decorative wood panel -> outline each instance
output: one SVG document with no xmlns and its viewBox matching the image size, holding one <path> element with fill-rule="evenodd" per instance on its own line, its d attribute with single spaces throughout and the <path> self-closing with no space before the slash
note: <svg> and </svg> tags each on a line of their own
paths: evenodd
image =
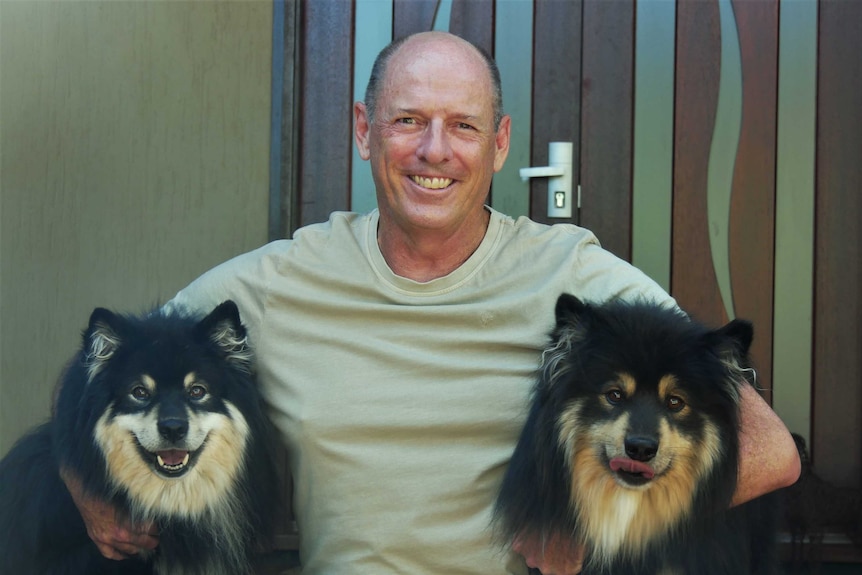
<svg viewBox="0 0 862 575">
<path fill-rule="evenodd" d="M 718 3 L 713 0 L 708 2 L 682 2 L 678 4 L 677 19 L 677 73 L 675 103 L 675 136 L 671 291 L 681 306 L 702 320 L 718 324 L 726 320 L 711 256 L 706 193 L 710 148 L 715 122 L 720 74 L 720 33 Z"/>
<path fill-rule="evenodd" d="M 701 319 L 717 325 L 739 316 L 755 322 L 756 335 L 751 355 L 758 370 L 757 384 L 768 401 L 771 397 L 772 320 L 774 263 L 775 169 L 778 7 L 777 2 L 681 2 L 678 10 L 676 163 L 673 229 L 673 293 L 684 308 Z"/>
<path fill-rule="evenodd" d="M 729 263 L 735 316 L 752 320 L 755 326 L 755 337 L 752 347 L 752 356 L 758 372 L 758 384 L 766 400 L 771 401 L 771 352 L 772 348 L 775 211 L 775 184 L 778 23 L 778 6 L 777 2 L 734 0 L 733 6 L 740 47 L 742 71 L 742 120 L 734 169 L 729 219 Z"/>
<path fill-rule="evenodd" d="M 301 38 L 299 25 L 301 2 L 297 0 L 273 3 L 273 64 L 271 94 L 272 123 L 270 151 L 270 199 L 268 232 L 269 240 L 289 237 L 300 224 L 299 204 L 300 200 L 299 177 L 300 170 L 301 132 L 300 104 L 301 100 Z"/>
<path fill-rule="evenodd" d="M 814 316 L 815 320 L 813 426 L 812 456 L 816 470 L 826 478 L 842 485 L 862 488 L 862 347 L 862 226 L 862 63 L 862 2 L 824 1 L 820 5 L 818 101 L 816 224 L 814 285 L 815 289 Z"/>
<path fill-rule="evenodd" d="M 349 209 L 352 141 L 352 64 L 353 14 L 352 3 L 339 0 L 307 0 L 302 4 L 303 48 L 301 120 L 300 224 L 327 221 L 330 212 Z"/>
<path fill-rule="evenodd" d="M 393 27 L 393 39 L 395 39 L 415 33 L 431 30 L 434 23 L 434 19 L 438 8 L 439 0 L 394 0 Z"/>
<path fill-rule="evenodd" d="M 450 32 L 468 40 L 482 48 L 489 54 L 494 55 L 494 22 L 495 2 L 491 0 L 453 0 L 452 3 L 449 27 Z"/>
<path fill-rule="evenodd" d="M 581 146 L 580 135 L 581 115 L 581 52 L 582 0 L 574 0 L 570 2 L 537 2 L 535 6 L 534 26 L 532 122 L 532 137 L 531 166 L 544 166 L 548 164 L 548 143 L 555 141 L 573 141 L 572 183 L 575 187 L 580 180 L 581 167 L 579 162 Z M 530 215 L 537 221 L 552 222 L 547 216 L 547 180 L 532 179 L 530 183 Z M 573 210 L 573 221 L 577 222 L 577 213 Z M 562 52 L 565 56 L 562 60 L 558 57 Z"/>
<path fill-rule="evenodd" d="M 581 172 L 582 200 L 580 214 L 580 224 L 592 230 L 606 249 L 627 260 L 631 260 L 631 205 L 634 51 L 634 3 L 626 0 L 608 0 L 600 2 L 587 1 L 583 5 L 583 37 L 581 103 Z"/>
</svg>

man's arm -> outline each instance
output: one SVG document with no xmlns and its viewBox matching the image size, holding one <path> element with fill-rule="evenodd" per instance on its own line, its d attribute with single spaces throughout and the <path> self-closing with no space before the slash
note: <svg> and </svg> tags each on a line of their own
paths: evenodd
<svg viewBox="0 0 862 575">
<path fill-rule="evenodd" d="M 797 480 L 801 471 L 801 464 L 797 448 L 789 431 L 781 420 L 751 385 L 741 385 L 740 402 L 739 465 L 737 487 L 731 505 L 738 505 L 777 489 L 789 486 Z"/>
</svg>

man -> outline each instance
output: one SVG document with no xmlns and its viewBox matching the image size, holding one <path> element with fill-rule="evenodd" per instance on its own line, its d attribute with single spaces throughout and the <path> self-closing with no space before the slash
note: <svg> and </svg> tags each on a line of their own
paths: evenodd
<svg viewBox="0 0 862 575">
<path fill-rule="evenodd" d="M 371 162 L 379 209 L 369 214 L 334 213 L 328 222 L 299 230 L 293 240 L 276 242 L 217 267 L 183 290 L 169 305 L 206 309 L 227 298 L 237 301 L 258 357 L 258 373 L 273 419 L 290 451 L 305 573 L 522 574 L 528 563 L 548 575 L 578 573 L 581 552 L 564 541 L 515 540 L 514 547 L 526 560 L 496 547 L 489 529 L 490 511 L 499 481 L 523 422 L 534 371 L 552 325 L 555 299 L 564 290 L 587 300 L 643 297 L 673 305 L 669 296 L 639 271 L 601 249 L 590 232 L 573 226 L 542 226 L 524 218 L 515 221 L 483 205 L 494 173 L 502 167 L 509 148 L 510 118 L 503 115 L 497 67 L 471 44 L 446 33 L 430 32 L 395 42 L 377 58 L 365 102 L 354 106 L 355 141 L 362 158 Z M 793 439 L 754 391 L 743 399 L 742 465 L 737 503 L 793 482 L 799 471 Z M 82 496 L 71 477 L 70 484 L 95 541 L 104 554 L 117 558 L 157 544 L 152 528 L 117 525 L 111 510 Z"/>
</svg>

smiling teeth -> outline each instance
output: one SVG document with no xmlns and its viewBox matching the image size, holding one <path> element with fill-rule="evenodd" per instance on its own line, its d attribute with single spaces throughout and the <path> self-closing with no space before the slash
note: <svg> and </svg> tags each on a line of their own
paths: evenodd
<svg viewBox="0 0 862 575">
<path fill-rule="evenodd" d="M 189 461 L 189 453 L 186 453 L 185 457 L 184 457 L 182 462 L 177 464 L 166 464 L 160 455 L 157 455 L 157 461 L 160 467 L 164 468 L 168 470 L 175 471 L 181 469 L 187 465 Z"/>
<path fill-rule="evenodd" d="M 412 176 L 412 180 L 419 185 L 425 188 L 432 189 L 441 189 L 449 186 L 453 180 L 449 178 L 440 178 L 436 177 L 432 178 L 428 178 L 419 176 Z"/>
</svg>

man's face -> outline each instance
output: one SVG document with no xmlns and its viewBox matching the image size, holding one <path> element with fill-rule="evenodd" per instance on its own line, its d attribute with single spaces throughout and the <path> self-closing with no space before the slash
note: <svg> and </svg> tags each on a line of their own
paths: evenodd
<svg viewBox="0 0 862 575">
<path fill-rule="evenodd" d="M 501 168 L 508 152 L 510 119 L 505 116 L 498 130 L 494 129 L 493 95 L 489 71 L 484 61 L 471 47 L 446 38 L 421 38 L 406 42 L 391 58 L 386 70 L 374 117 L 374 123 L 369 125 L 363 103 L 356 106 L 356 142 L 362 159 L 370 159 L 382 221 L 386 217 L 403 230 L 428 230 L 451 231 L 484 215 L 484 204 L 494 173 Z"/>
</svg>

